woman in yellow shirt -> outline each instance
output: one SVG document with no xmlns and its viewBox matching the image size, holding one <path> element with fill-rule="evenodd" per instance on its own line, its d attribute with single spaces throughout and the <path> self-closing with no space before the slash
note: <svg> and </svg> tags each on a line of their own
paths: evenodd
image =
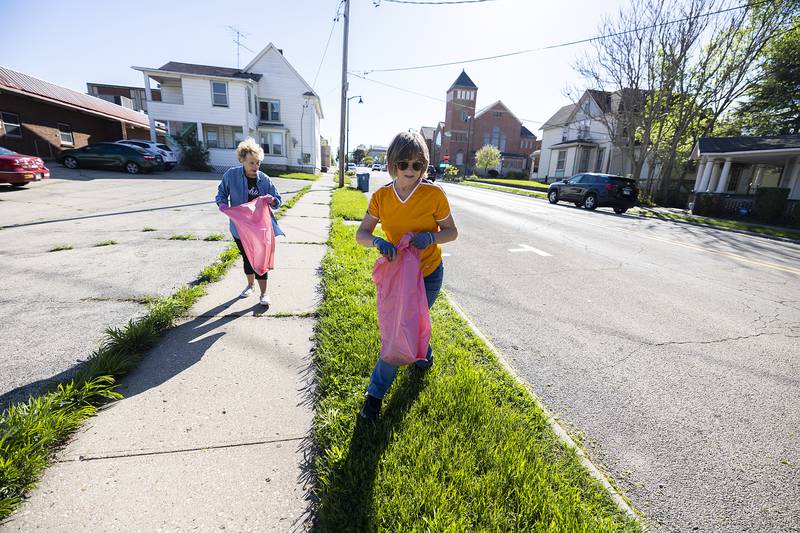
<svg viewBox="0 0 800 533">
<path fill-rule="evenodd" d="M 397 256 L 395 246 L 406 233 L 411 232 L 416 234 L 410 243 L 420 250 L 421 267 L 429 308 L 433 305 L 441 288 L 444 274 L 440 245 L 455 240 L 458 234 L 445 193 L 441 187 L 424 179 L 429 163 L 428 149 L 424 139 L 418 132 L 403 132 L 396 136 L 387 150 L 387 169 L 393 181 L 378 190 L 373 194 L 367 211 L 356 234 L 357 242 L 366 247 L 375 247 L 391 261 Z M 360 416 L 370 420 L 376 419 L 380 412 L 382 399 L 396 377 L 398 367 L 377 358 Z M 426 360 L 415 363 L 421 369 L 429 368 L 433 363 L 433 355 L 429 345 Z M 389 241 L 374 236 L 373 232 L 379 221 Z"/>
</svg>

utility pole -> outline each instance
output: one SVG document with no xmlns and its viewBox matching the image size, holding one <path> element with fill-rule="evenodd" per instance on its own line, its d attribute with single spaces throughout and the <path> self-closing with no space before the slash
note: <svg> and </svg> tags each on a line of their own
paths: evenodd
<svg viewBox="0 0 800 533">
<path fill-rule="evenodd" d="M 344 16 L 344 24 L 343 45 L 342 68 L 341 105 L 340 132 L 339 157 L 339 188 L 344 187 L 346 167 L 345 155 L 347 108 L 347 94 L 348 88 L 347 73 L 348 51 L 349 15 L 350 0 L 343 0 L 345 5 Z"/>
</svg>

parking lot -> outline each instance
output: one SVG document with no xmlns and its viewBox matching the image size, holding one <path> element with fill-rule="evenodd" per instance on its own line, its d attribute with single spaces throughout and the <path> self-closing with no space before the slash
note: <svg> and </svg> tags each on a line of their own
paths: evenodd
<svg viewBox="0 0 800 533">
<path fill-rule="evenodd" d="M 70 170 L 50 161 L 51 178 L 20 189 L 0 185 L 0 265 L 4 278 L 0 314 L 4 334 L 0 355 L 0 409 L 25 397 L 50 381 L 68 378 L 99 344 L 107 327 L 118 327 L 145 313 L 148 298 L 167 295 L 197 278 L 202 268 L 211 263 L 230 242 L 227 219 L 217 211 L 214 198 L 220 174 L 176 170 L 133 176 L 121 172 L 92 170 Z M 286 201 L 309 182 L 278 179 L 274 181 Z M 224 235 L 224 241 L 204 241 L 214 234 Z"/>
</svg>

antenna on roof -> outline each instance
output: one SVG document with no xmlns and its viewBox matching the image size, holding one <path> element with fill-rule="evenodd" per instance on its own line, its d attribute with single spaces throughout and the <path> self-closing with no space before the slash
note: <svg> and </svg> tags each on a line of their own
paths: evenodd
<svg viewBox="0 0 800 533">
<path fill-rule="evenodd" d="M 237 69 L 240 69 L 240 48 L 244 48 L 250 52 L 255 53 L 254 51 L 250 49 L 241 42 L 241 39 L 246 37 L 250 35 L 250 33 L 242 32 L 237 28 L 233 26 L 226 26 L 235 36 L 234 42 L 236 43 L 237 47 Z"/>
</svg>

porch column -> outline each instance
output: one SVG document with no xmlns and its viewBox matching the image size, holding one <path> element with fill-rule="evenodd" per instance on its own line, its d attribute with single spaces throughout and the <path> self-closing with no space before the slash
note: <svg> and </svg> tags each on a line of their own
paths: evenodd
<svg viewBox="0 0 800 533">
<path fill-rule="evenodd" d="M 800 162 L 800 158 L 795 157 L 787 159 L 778 186 L 781 188 L 791 188 L 794 177 L 797 170 L 798 164 Z"/>
<path fill-rule="evenodd" d="M 694 185 L 694 192 L 700 192 L 699 188 L 703 178 L 705 166 L 707 165 L 708 161 L 706 158 L 701 158 L 699 162 L 698 167 L 696 178 Z"/>
<path fill-rule="evenodd" d="M 708 159 L 705 164 L 704 168 L 703 175 L 701 182 L 696 192 L 707 192 L 708 186 L 714 165 L 715 163 L 713 159 Z"/>
<path fill-rule="evenodd" d="M 150 132 L 150 138 L 152 142 L 157 142 L 156 133 L 155 122 L 152 113 L 152 108 L 150 104 L 152 101 L 152 93 L 150 85 L 150 80 L 149 76 L 145 73 L 143 73 L 144 79 L 146 98 L 148 104 L 147 106 L 150 111 L 147 116 L 148 116 Z"/>
<path fill-rule="evenodd" d="M 709 192 L 715 192 L 718 183 L 721 170 L 722 166 L 722 160 L 715 160 L 714 163 L 713 168 L 707 190 Z"/>
<path fill-rule="evenodd" d="M 797 157 L 791 174 L 785 187 L 790 188 L 789 199 L 800 199 L 800 157 Z"/>
<path fill-rule="evenodd" d="M 204 136 L 202 124 L 201 122 L 196 122 L 197 132 L 197 142 L 200 143 L 204 143 Z"/>
<path fill-rule="evenodd" d="M 725 160 L 716 190 L 717 193 L 724 193 L 726 189 L 727 185 L 727 181 L 730 173 L 730 169 L 733 161 L 729 158 L 725 159 Z"/>
</svg>

